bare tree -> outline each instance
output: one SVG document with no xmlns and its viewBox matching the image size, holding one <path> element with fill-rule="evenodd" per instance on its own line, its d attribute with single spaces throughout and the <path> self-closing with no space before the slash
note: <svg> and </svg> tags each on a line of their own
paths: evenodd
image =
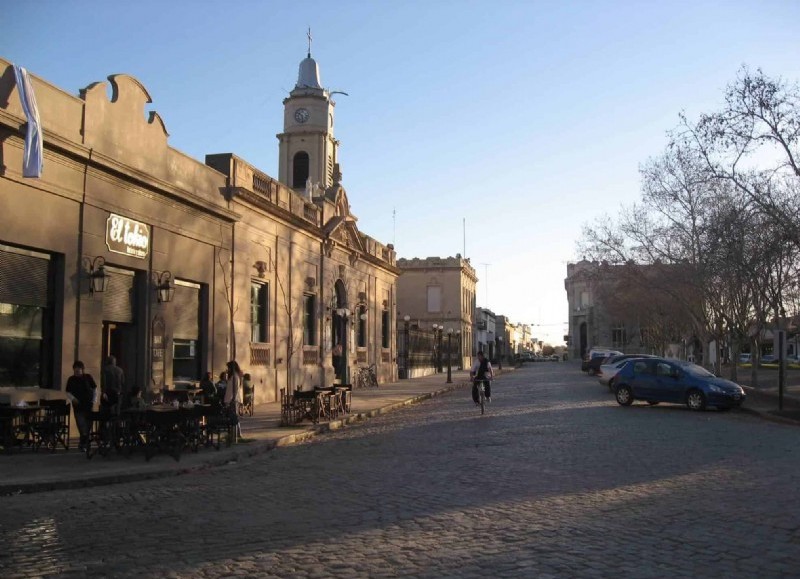
<svg viewBox="0 0 800 579">
<path fill-rule="evenodd" d="M 235 360 L 237 356 L 236 339 L 234 317 L 238 309 L 239 303 L 238 299 L 234 301 L 233 286 L 233 263 L 230 259 L 226 262 L 222 258 L 223 249 L 218 246 L 215 250 L 219 267 L 222 275 L 223 287 L 219 290 L 225 300 L 229 316 L 229 337 L 231 348 L 231 359 Z"/>
</svg>

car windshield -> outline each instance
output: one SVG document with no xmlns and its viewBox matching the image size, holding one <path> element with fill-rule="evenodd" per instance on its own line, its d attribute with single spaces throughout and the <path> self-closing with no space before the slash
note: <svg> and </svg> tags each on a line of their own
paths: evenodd
<svg viewBox="0 0 800 579">
<path fill-rule="evenodd" d="M 681 367 L 687 372 L 695 376 L 700 377 L 714 377 L 714 374 L 710 372 L 704 368 L 698 365 L 691 363 L 687 363 Z"/>
</svg>

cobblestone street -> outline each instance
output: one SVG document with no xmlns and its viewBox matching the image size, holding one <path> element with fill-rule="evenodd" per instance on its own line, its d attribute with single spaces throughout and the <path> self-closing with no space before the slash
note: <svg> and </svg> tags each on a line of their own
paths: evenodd
<svg viewBox="0 0 800 579">
<path fill-rule="evenodd" d="M 568 363 L 540 363 L 503 375 L 493 385 L 493 401 L 482 418 L 464 389 L 289 447 L 282 447 L 249 460 L 189 476 L 77 490 L 0 497 L 0 565 L 4 577 L 63 576 L 208 577 L 228 576 L 305 577 L 797 577 L 800 558 L 800 466 L 797 427 L 769 422 L 744 413 L 691 412 L 682 406 L 618 406 L 609 391 Z"/>
</svg>

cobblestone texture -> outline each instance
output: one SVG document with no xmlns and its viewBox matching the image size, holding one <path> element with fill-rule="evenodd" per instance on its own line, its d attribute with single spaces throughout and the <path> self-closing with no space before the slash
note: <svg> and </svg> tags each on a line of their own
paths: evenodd
<svg viewBox="0 0 800 579">
<path fill-rule="evenodd" d="M 529 366 L 496 380 L 487 416 L 480 417 L 465 389 L 236 464 L 189 476 L 112 486 L 0 498 L 0 573 L 5 577 L 65 576 L 70 577 L 453 577 L 798 577 L 800 556 L 800 470 L 797 427 L 767 422 L 743 413 L 692 413 L 684 407 L 638 405 L 619 408 L 605 388 L 578 372 L 574 365 L 552 363 Z"/>
</svg>

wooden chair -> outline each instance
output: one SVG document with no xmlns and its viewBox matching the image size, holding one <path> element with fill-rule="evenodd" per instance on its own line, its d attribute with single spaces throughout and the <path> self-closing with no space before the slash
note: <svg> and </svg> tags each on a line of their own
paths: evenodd
<svg viewBox="0 0 800 579">
<path fill-rule="evenodd" d="M 280 392 L 281 417 L 280 426 L 288 426 L 294 424 L 298 418 L 298 411 L 295 403 L 294 398 L 291 394 L 287 394 L 286 389 L 281 387 Z"/>
<path fill-rule="evenodd" d="M 254 413 L 254 395 L 255 385 L 251 383 L 251 387 L 246 390 L 243 389 L 243 400 L 238 409 L 239 416 L 243 416 L 247 415 L 252 417 Z"/>
<path fill-rule="evenodd" d="M 340 393 L 341 399 L 341 409 L 343 413 L 350 413 L 351 409 L 352 395 L 352 384 L 343 384 L 335 387 Z"/>
<path fill-rule="evenodd" d="M 314 390 L 317 394 L 317 404 L 319 405 L 318 418 L 325 418 L 329 420 L 335 419 L 338 415 L 339 410 L 337 400 L 341 399 L 336 393 L 334 387 L 315 387 Z"/>
</svg>

